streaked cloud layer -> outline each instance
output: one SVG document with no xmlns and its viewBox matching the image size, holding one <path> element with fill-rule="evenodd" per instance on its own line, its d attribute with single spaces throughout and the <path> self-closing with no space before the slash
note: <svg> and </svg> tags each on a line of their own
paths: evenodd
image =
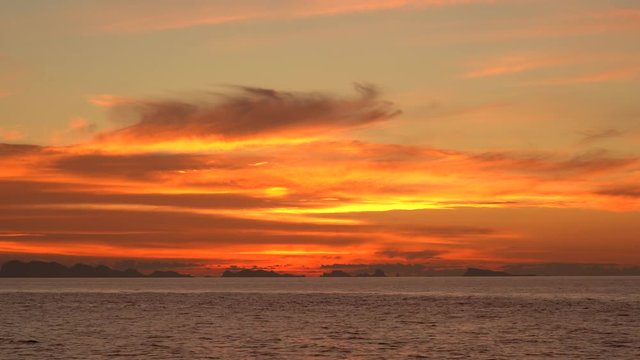
<svg viewBox="0 0 640 360">
<path fill-rule="evenodd" d="M 116 256 L 203 259 L 237 265 L 264 265 L 285 261 L 290 270 L 311 272 L 327 262 L 434 262 L 446 267 L 464 262 L 497 263 L 520 261 L 599 260 L 604 245 L 633 246 L 628 235 L 635 231 L 639 203 L 633 191 L 619 191 L 637 180 L 640 160 L 634 156 L 616 156 L 602 151 L 572 154 L 500 152 L 466 152 L 420 146 L 377 143 L 336 138 L 332 128 L 373 123 L 396 114 L 393 104 L 377 99 L 378 94 L 365 87 L 362 99 L 282 94 L 274 90 L 252 88 L 237 95 L 221 95 L 213 102 L 191 106 L 179 101 L 160 102 L 134 101 L 137 116 L 130 125 L 97 134 L 93 141 L 62 147 L 46 146 L 2 145 L 0 162 L 5 170 L 0 185 L 3 201 L 0 222 L 3 252 L 48 253 L 83 256 Z M 542 219 L 553 216 L 569 222 L 580 222 L 595 216 L 612 217 L 606 224 L 574 229 L 580 237 L 558 239 L 563 234 L 544 231 L 545 220 L 521 221 L 529 212 Z M 551 238 L 584 250 L 571 256 L 554 251 Z M 615 222 L 630 229 L 616 237 L 609 234 L 607 244 L 598 242 L 608 227 Z M 606 261 L 637 262 L 635 255 L 624 252 L 607 256 Z M 286 137 L 270 137 L 284 128 Z M 316 130 L 312 139 L 308 137 L 308 126 Z M 609 211 L 633 211 L 627 216 Z M 236 140 L 251 135 L 252 141 Z M 504 218 L 514 217 L 514 225 Z"/>
<path fill-rule="evenodd" d="M 95 13 L 87 13 L 96 20 L 102 30 L 116 32 L 144 32 L 181 29 L 202 26 L 209 26 L 237 22 L 286 20 L 300 18 L 341 15 L 355 13 L 397 10 L 397 9 L 412 10 L 434 7 L 493 3 L 498 0 L 346 0 L 300 1 L 287 0 L 279 2 L 275 8 L 273 2 L 262 0 L 239 1 L 231 4 L 223 1 L 191 0 L 180 3 L 163 1 L 141 1 L 134 4 L 122 2 L 112 2 L 101 8 Z"/>
<path fill-rule="evenodd" d="M 227 2 L 194 0 L 184 2 L 162 1 L 70 1 L 47 10 L 43 5 L 0 4 L 0 13 L 23 19 L 20 23 L 7 18 L 0 25 L 10 37 L 0 59 L 0 247 L 1 258 L 85 258 L 151 264 L 188 264 L 194 272 L 217 272 L 228 266 L 255 266 L 311 274 L 332 269 L 356 269 L 380 266 L 410 274 L 446 271 L 463 266 L 540 266 L 544 263 L 639 265 L 640 184 L 640 107 L 635 96 L 639 90 L 637 4 L 623 0 L 606 3 L 594 1 L 339 1 Z"/>
</svg>

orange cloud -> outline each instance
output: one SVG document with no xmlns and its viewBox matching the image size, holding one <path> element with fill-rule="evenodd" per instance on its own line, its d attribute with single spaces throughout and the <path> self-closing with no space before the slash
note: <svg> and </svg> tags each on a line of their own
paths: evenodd
<svg viewBox="0 0 640 360">
<path fill-rule="evenodd" d="M 1 128 L 0 129 L 0 140 L 9 141 L 13 141 L 22 139 L 24 136 L 20 131 L 16 130 L 9 130 Z"/>
<path fill-rule="evenodd" d="M 626 7 L 624 8 L 610 8 L 599 11 L 596 11 L 585 14 L 584 16 L 599 19 L 605 19 L 628 20 L 634 21 L 636 20 L 640 20 L 640 8 Z"/>
<path fill-rule="evenodd" d="M 134 100 L 124 97 L 112 95 L 105 94 L 101 95 L 92 96 L 88 97 L 88 101 L 92 104 L 101 107 L 109 108 L 119 106 L 130 104 Z"/>
<path fill-rule="evenodd" d="M 573 37 L 613 33 L 618 33 L 624 36 L 634 36 L 640 29 L 640 23 L 637 15 L 640 11 L 638 8 L 605 8 L 595 10 L 570 13 L 551 12 L 534 16 L 528 15 L 500 20 L 488 22 L 481 24 L 487 31 L 477 31 L 477 27 L 469 28 L 462 27 L 459 31 L 452 31 L 450 26 L 444 28 L 436 36 L 429 34 L 431 40 L 443 44 L 459 43 L 498 42 L 542 38 Z M 423 40 L 426 35 L 421 37 Z"/>
<path fill-rule="evenodd" d="M 67 143 L 71 142 L 75 142 L 83 140 L 93 134 L 96 130 L 97 126 L 86 119 L 82 117 L 73 117 L 69 122 L 67 129 L 60 131 L 53 132 L 51 139 L 54 144 Z"/>
<path fill-rule="evenodd" d="M 640 23 L 637 21 L 640 10 L 635 8 L 619 9 L 615 8 L 560 17 L 553 22 L 546 24 L 512 29 L 512 33 L 503 33 L 502 36 L 509 37 L 534 37 L 557 36 L 576 36 L 612 32 L 624 32 L 640 30 Z"/>
<path fill-rule="evenodd" d="M 640 186 L 636 185 L 622 185 L 614 187 L 602 189 L 597 192 L 604 195 L 634 198 L 640 199 Z"/>
<path fill-rule="evenodd" d="M 378 0 L 374 1 L 356 0 L 331 0 L 308 2 L 292 1 L 288 0 L 279 3 L 279 9 L 275 11 L 270 1 L 255 0 L 241 3 L 234 3 L 214 4 L 210 2 L 194 0 L 187 3 L 181 3 L 177 6 L 169 2 L 137 3 L 124 9 L 113 5 L 96 10 L 90 16 L 94 19 L 93 23 L 100 23 L 103 30 L 113 32 L 124 32 L 128 33 L 158 31 L 248 21 L 278 20 L 325 16 L 399 9 L 407 9 L 475 4 L 489 4 L 494 3 L 498 0 Z"/>
<path fill-rule="evenodd" d="M 539 80 L 531 82 L 532 84 L 551 85 L 579 84 L 598 83 L 616 81 L 631 81 L 640 80 L 640 67 L 634 66 L 630 67 L 626 67 L 607 70 L 599 72 L 575 76 L 554 78 Z"/>
<path fill-rule="evenodd" d="M 485 65 L 481 65 L 474 69 L 461 75 L 464 78 L 478 78 L 503 75 L 519 73 L 527 71 L 555 66 L 568 64 L 576 61 L 576 56 L 554 56 L 534 54 L 517 54 L 504 56 L 488 60 Z"/>
</svg>

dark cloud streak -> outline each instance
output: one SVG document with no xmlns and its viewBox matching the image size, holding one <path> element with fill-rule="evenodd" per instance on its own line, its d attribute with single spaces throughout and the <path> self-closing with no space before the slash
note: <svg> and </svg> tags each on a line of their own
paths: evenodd
<svg viewBox="0 0 640 360">
<path fill-rule="evenodd" d="M 356 84 L 357 97 L 345 99 L 320 93 L 298 93 L 248 87 L 238 87 L 239 93 L 223 95 L 208 100 L 192 101 L 171 100 L 161 101 L 143 101 L 127 103 L 116 107 L 114 114 L 138 119 L 128 127 L 99 135 L 97 139 L 108 140 L 114 138 L 134 139 L 138 141 L 163 141 L 181 138 L 210 138 L 239 139 L 294 131 L 298 133 L 316 133 L 329 130 L 357 127 L 386 120 L 400 113 L 391 102 L 380 100 L 378 90 L 370 85 Z"/>
<path fill-rule="evenodd" d="M 581 135 L 582 137 L 579 144 L 585 145 L 589 145 L 596 142 L 616 137 L 623 135 L 622 131 L 610 128 L 605 129 L 593 129 L 582 132 Z"/>
<path fill-rule="evenodd" d="M 640 198 L 640 186 L 636 185 L 631 185 L 627 186 L 620 186 L 602 189 L 596 192 L 599 195 L 603 195 L 617 197 Z"/>
<path fill-rule="evenodd" d="M 80 190 L 71 190 L 78 184 L 70 184 L 22 181 L 0 181 L 0 194 L 3 206 L 18 205 L 64 205 L 83 204 L 106 205 L 114 204 L 131 205 L 143 205 L 211 209 L 237 209 L 268 208 L 280 206 L 290 206 L 295 203 L 274 199 L 265 199 L 237 194 L 173 194 L 151 193 L 114 193 L 104 189 L 96 189 L 96 191 Z"/>
<path fill-rule="evenodd" d="M 75 174 L 99 177 L 117 177 L 135 179 L 147 179 L 163 172 L 170 172 L 215 169 L 237 169 L 243 167 L 242 158 L 233 158 L 220 155 L 178 154 L 155 154 L 136 154 L 116 155 L 98 154 L 65 156 L 55 161 L 52 165 L 54 170 Z"/>
</svg>

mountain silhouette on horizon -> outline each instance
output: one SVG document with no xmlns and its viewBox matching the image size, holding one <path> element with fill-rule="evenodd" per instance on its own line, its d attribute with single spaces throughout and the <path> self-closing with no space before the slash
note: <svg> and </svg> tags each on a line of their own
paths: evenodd
<svg viewBox="0 0 640 360">
<path fill-rule="evenodd" d="M 233 270 L 229 269 L 223 272 L 222 277 L 302 277 L 302 276 L 277 272 L 259 269 L 245 269 Z"/>
<path fill-rule="evenodd" d="M 379 269 L 375 269 L 373 273 L 364 272 L 362 273 L 358 273 L 355 275 L 353 275 L 345 271 L 341 270 L 334 270 L 330 272 L 326 272 L 321 275 L 321 277 L 353 277 L 351 276 L 360 277 L 387 277 L 386 273 L 381 269 L 377 268 Z"/>
<path fill-rule="evenodd" d="M 463 276 L 470 277 L 475 277 L 482 276 L 486 277 L 497 276 L 515 276 L 511 274 L 503 271 L 496 271 L 487 269 L 473 268 L 467 268 L 467 269 L 463 275 Z"/>
<path fill-rule="evenodd" d="M 351 277 L 351 274 L 341 270 L 334 270 L 330 272 L 326 272 L 321 275 L 321 277 Z"/>
<path fill-rule="evenodd" d="M 181 274 L 173 271 L 155 271 L 149 275 L 145 275 L 134 269 L 120 270 L 113 269 L 103 265 L 93 266 L 79 263 L 69 267 L 56 262 L 33 261 L 27 262 L 12 260 L 4 263 L 0 269 L 0 277 L 99 277 L 122 278 L 145 277 L 190 277 L 190 275 Z"/>
</svg>

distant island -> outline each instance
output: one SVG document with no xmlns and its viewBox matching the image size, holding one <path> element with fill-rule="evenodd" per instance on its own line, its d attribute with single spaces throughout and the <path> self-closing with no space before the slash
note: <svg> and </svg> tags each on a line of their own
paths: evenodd
<svg viewBox="0 0 640 360">
<path fill-rule="evenodd" d="M 327 273 L 323 273 L 320 277 L 351 277 L 352 275 L 344 271 L 340 270 L 334 270 L 332 271 Z M 354 275 L 357 277 L 385 277 L 387 276 L 384 271 L 380 269 L 376 269 L 372 274 L 366 273 L 361 273 Z"/>
<path fill-rule="evenodd" d="M 237 270 L 227 270 L 223 272 L 222 277 L 302 277 L 304 276 L 284 273 L 278 273 L 278 272 L 259 269 L 241 269 Z"/>
<path fill-rule="evenodd" d="M 485 269 L 475 268 L 467 268 L 467 269 L 463 275 L 463 276 L 468 277 L 485 277 L 508 276 L 512 276 L 512 275 L 506 272 L 502 271 L 497 271 Z"/>
<path fill-rule="evenodd" d="M 469 277 L 495 277 L 518 276 L 536 276 L 532 274 L 521 275 L 517 275 L 502 271 L 497 271 L 485 269 L 475 268 L 468 268 L 462 276 Z"/>
<path fill-rule="evenodd" d="M 61 277 L 110 278 L 133 278 L 146 277 L 161 278 L 190 277 L 190 275 L 181 274 L 174 271 L 155 271 L 149 275 L 145 275 L 134 269 L 120 270 L 112 269 L 106 266 L 102 265 L 93 266 L 79 263 L 69 267 L 56 262 L 49 262 L 37 261 L 25 262 L 13 260 L 4 263 L 0 269 L 0 277 L 17 277 L 21 278 L 36 277 L 61 278 Z"/>
<path fill-rule="evenodd" d="M 192 277 L 192 275 L 184 274 L 169 270 L 158 270 L 148 274 L 144 274 L 135 269 L 117 270 L 104 265 L 89 265 L 80 263 L 70 266 L 66 266 L 57 262 L 32 261 L 28 262 L 12 260 L 3 264 L 0 268 L 0 278 L 130 278 L 177 278 Z M 284 273 L 256 268 L 246 268 L 230 267 L 220 275 L 226 278 L 282 278 L 305 277 L 302 275 Z M 514 274 L 509 272 L 477 268 L 468 268 L 461 275 L 465 277 L 502 277 L 537 276 L 533 274 Z M 378 268 L 370 272 L 358 272 L 350 273 L 343 270 L 333 270 L 329 272 L 322 273 L 321 277 L 388 277 L 383 270 Z"/>
<path fill-rule="evenodd" d="M 322 274 L 321 277 L 351 277 L 351 274 L 341 270 L 333 270 L 333 271 L 325 273 Z"/>
</svg>

